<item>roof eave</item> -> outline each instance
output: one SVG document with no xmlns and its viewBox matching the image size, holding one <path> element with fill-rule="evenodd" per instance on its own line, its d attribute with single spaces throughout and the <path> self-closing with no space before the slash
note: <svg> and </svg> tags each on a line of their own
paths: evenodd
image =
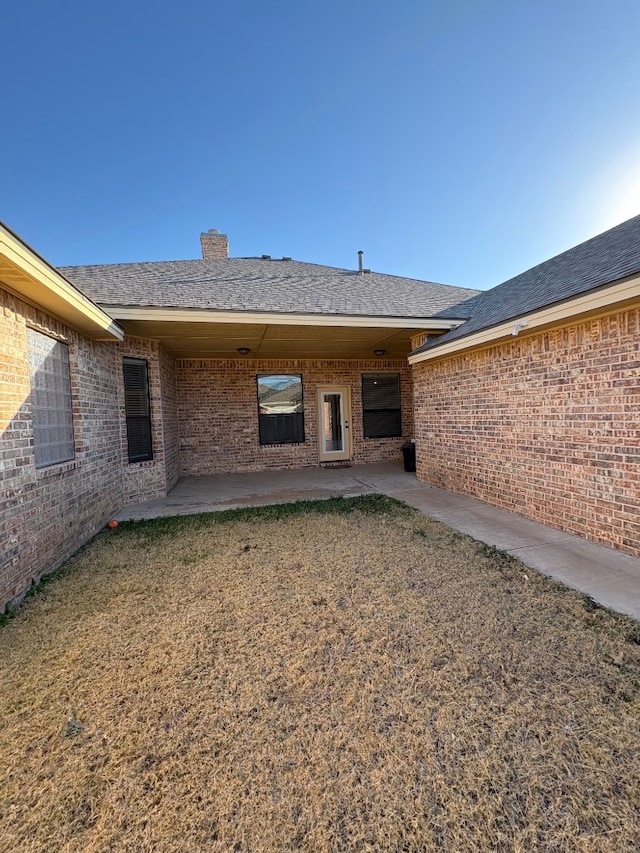
<svg viewBox="0 0 640 853">
<path fill-rule="evenodd" d="M 287 325 L 406 328 L 442 330 L 447 331 L 459 326 L 465 320 L 447 319 L 430 316 L 422 317 L 359 315 L 336 314 L 244 311 L 226 311 L 215 309 L 194 309 L 145 306 L 125 306 L 102 303 L 103 307 L 117 320 L 159 321 L 172 322 L 250 323 Z"/>
<path fill-rule="evenodd" d="M 505 340 L 513 336 L 541 331 L 552 326 L 565 325 L 571 322 L 608 313 L 614 310 L 623 308 L 640 300 L 640 274 L 635 274 L 604 286 L 599 287 L 577 296 L 531 312 L 513 317 L 508 320 L 451 341 L 436 342 L 425 349 L 421 347 L 409 354 L 408 359 L 411 365 L 450 356 L 463 351 L 485 347 Z"/>
<path fill-rule="evenodd" d="M 0 222 L 0 282 L 20 298 L 54 316 L 92 339 L 118 341 L 124 339 L 124 331 L 108 313 L 89 299 L 15 233 Z"/>
</svg>

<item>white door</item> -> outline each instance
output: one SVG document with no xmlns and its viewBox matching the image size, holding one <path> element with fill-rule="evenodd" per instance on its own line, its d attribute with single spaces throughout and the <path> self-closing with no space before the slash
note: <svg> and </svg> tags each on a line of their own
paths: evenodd
<svg viewBox="0 0 640 853">
<path fill-rule="evenodd" d="M 318 425 L 319 459 L 323 461 L 342 461 L 349 460 L 351 456 L 350 415 L 350 389 L 346 386 L 322 386 L 318 392 Z"/>
</svg>

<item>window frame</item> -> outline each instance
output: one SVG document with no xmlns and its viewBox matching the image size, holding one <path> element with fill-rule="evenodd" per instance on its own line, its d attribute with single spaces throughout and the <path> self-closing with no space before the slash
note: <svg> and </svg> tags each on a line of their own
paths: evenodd
<svg viewBox="0 0 640 853">
<path fill-rule="evenodd" d="M 150 380 L 149 363 L 147 359 L 133 356 L 122 356 L 125 418 L 127 439 L 127 457 L 130 465 L 153 460 L 153 435 L 150 390 Z M 144 367 L 144 387 L 135 391 L 127 386 L 127 366 Z M 136 392 L 138 396 L 137 402 L 144 404 L 140 407 L 147 410 L 140 413 L 134 413 L 128 410 L 133 404 L 131 397 Z M 142 440 L 144 446 L 143 450 L 136 452 L 133 448 L 134 442 Z M 136 434 L 135 430 L 139 428 L 143 425 L 142 431 Z"/>
<path fill-rule="evenodd" d="M 292 374 L 282 373 L 266 373 L 264 374 L 256 374 L 256 385 L 258 424 L 258 437 L 260 446 L 275 446 L 289 444 L 293 445 L 304 444 L 306 440 L 304 412 L 304 383 L 302 374 L 296 373 Z M 300 410 L 294 413 L 272 414 L 262 413 L 260 409 L 264 402 L 260 397 L 260 381 L 271 377 L 289 377 L 298 379 L 300 386 Z M 279 419 L 279 427 L 284 428 L 294 422 L 296 426 L 291 431 L 296 433 L 296 437 L 281 437 L 273 438 L 269 436 L 267 426 L 274 426 L 273 422 L 275 418 Z"/>
<path fill-rule="evenodd" d="M 34 459 L 36 471 L 73 461 L 76 457 L 73 393 L 71 378 L 71 355 L 69 343 L 27 325 L 26 330 L 29 375 Z M 44 435 L 50 436 L 54 433 L 67 433 L 58 441 L 43 441 Z M 58 448 L 58 454 L 47 455 L 52 448 Z M 50 347 L 48 354 L 44 355 L 46 345 Z M 46 363 L 53 358 L 51 365 L 47 368 Z M 49 344 L 45 345 L 41 339 L 45 339 Z M 40 356 L 43 364 L 37 363 Z"/>
<path fill-rule="evenodd" d="M 402 438 L 402 397 L 401 374 L 397 372 L 368 372 L 361 374 L 362 406 L 363 434 L 364 439 L 397 438 Z M 392 377 L 396 380 L 397 386 L 397 406 L 368 406 L 366 381 L 376 378 L 388 379 Z M 376 430 L 372 423 L 375 416 L 386 415 L 397 416 L 397 426 L 391 431 L 384 431 Z"/>
</svg>

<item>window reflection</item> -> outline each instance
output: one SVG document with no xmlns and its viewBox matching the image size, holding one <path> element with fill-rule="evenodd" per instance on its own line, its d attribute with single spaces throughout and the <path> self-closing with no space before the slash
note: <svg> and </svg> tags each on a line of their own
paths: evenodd
<svg viewBox="0 0 640 853">
<path fill-rule="evenodd" d="M 260 444 L 298 443 L 304 442 L 304 424 L 302 379 L 301 375 L 277 375 L 261 375 L 257 376 Z"/>
</svg>

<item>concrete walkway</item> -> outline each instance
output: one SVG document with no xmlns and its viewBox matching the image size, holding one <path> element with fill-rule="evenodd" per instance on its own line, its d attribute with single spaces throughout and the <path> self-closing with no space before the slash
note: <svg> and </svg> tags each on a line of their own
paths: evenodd
<svg viewBox="0 0 640 853">
<path fill-rule="evenodd" d="M 233 508 L 377 493 L 396 498 L 464 533 L 516 556 L 525 564 L 586 594 L 604 606 L 640 619 L 640 560 L 569 534 L 545 526 L 469 497 L 460 496 L 418 481 L 415 474 L 405 473 L 401 463 L 382 463 L 341 469 L 306 468 L 297 470 L 212 476 L 182 479 L 166 498 L 148 501 L 125 509 L 115 517 L 119 520 L 137 519 L 215 511 Z"/>
</svg>

